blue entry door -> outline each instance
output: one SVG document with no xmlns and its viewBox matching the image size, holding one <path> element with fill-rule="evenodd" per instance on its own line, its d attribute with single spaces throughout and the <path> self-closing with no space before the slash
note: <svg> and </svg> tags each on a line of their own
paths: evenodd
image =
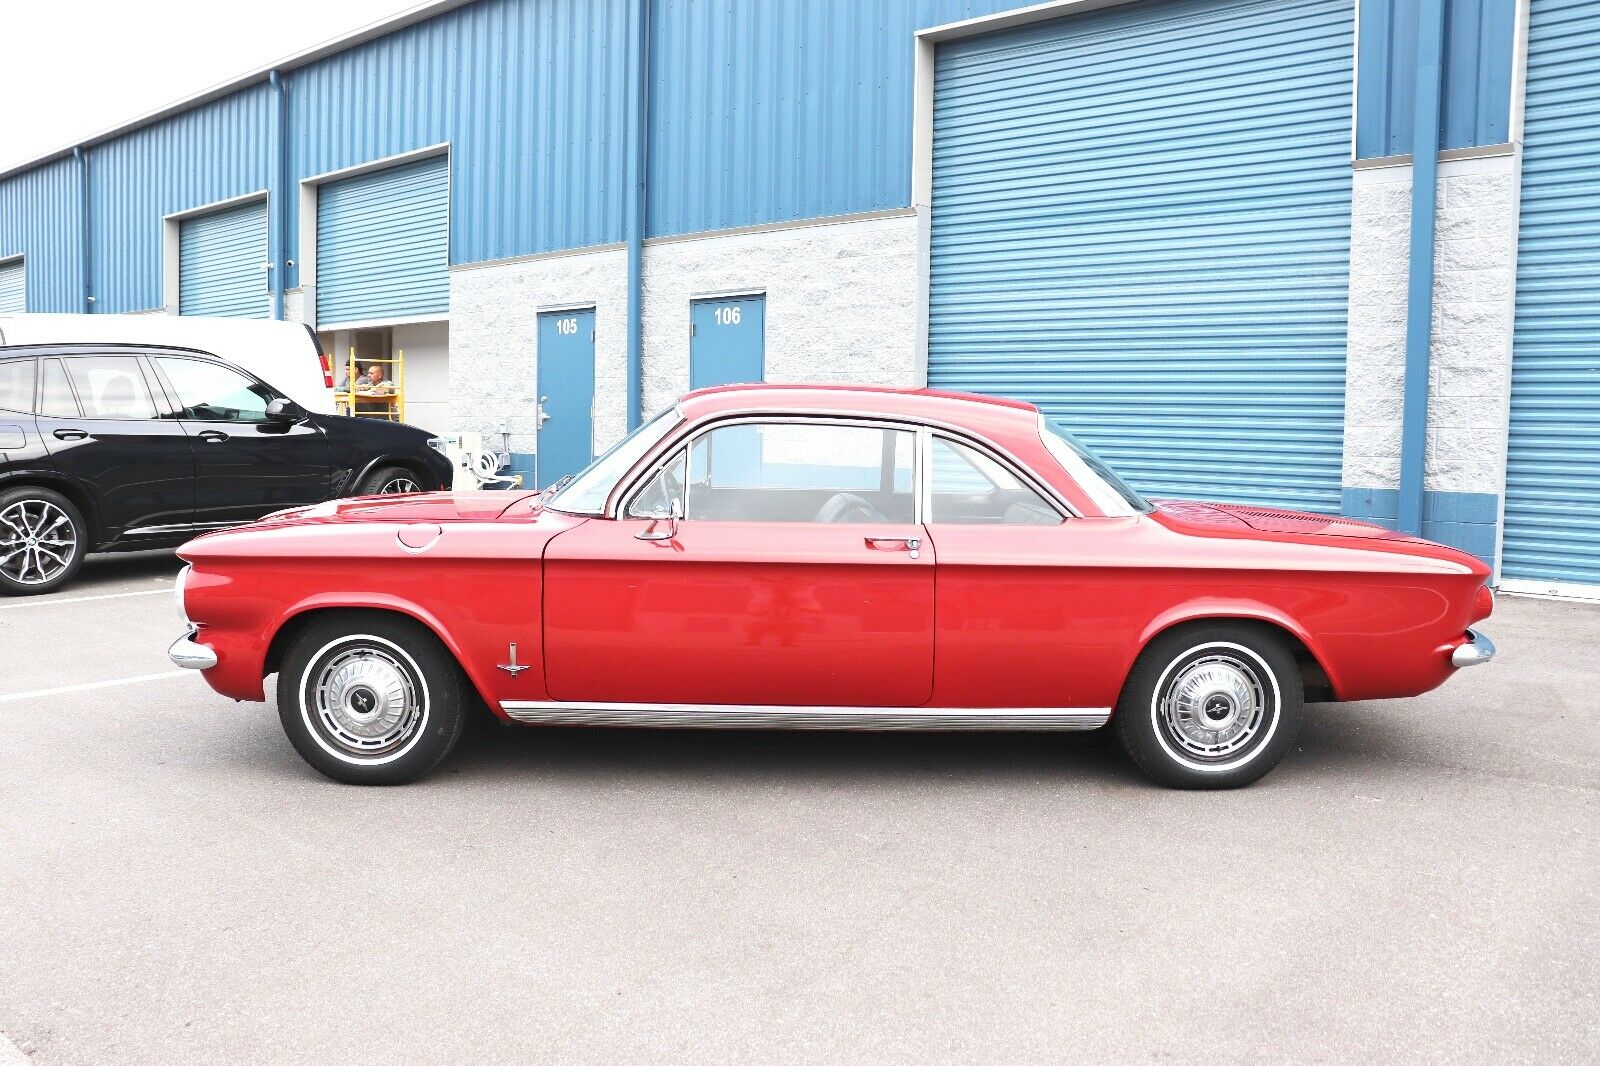
<svg viewBox="0 0 1600 1066">
<path fill-rule="evenodd" d="M 537 365 L 538 421 L 535 461 L 536 481 L 541 488 L 585 468 L 593 459 L 593 409 L 595 390 L 595 311 L 591 309 L 542 313 L 539 317 Z"/>
<path fill-rule="evenodd" d="M 728 384 L 761 382 L 764 378 L 764 295 L 756 295 L 722 299 L 694 300 L 691 309 L 692 334 L 691 345 L 690 388 L 697 389 Z"/>
</svg>

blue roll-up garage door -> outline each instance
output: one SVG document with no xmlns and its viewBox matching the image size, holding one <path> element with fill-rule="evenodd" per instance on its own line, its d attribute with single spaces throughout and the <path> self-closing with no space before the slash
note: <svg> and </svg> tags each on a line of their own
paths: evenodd
<svg viewBox="0 0 1600 1066">
<path fill-rule="evenodd" d="M 26 311 L 25 292 L 25 273 L 24 260 L 19 258 L 0 264 L 0 313 L 20 313 Z"/>
<path fill-rule="evenodd" d="M 179 224 L 179 313 L 185 315 L 254 318 L 267 318 L 271 312 L 268 275 L 267 204 L 259 201 L 182 220 Z"/>
<path fill-rule="evenodd" d="M 316 284 L 317 320 L 324 325 L 445 315 L 448 309 L 449 216 L 447 158 L 439 156 L 326 184 L 318 189 Z"/>
<path fill-rule="evenodd" d="M 1600 0 L 1533 0 L 1530 17 L 1508 467 L 1501 569 L 1506 579 L 1600 587 L 1600 64 Z"/>
<path fill-rule="evenodd" d="M 936 54 L 929 336 L 929 384 L 1026 398 L 1079 434 L 1142 490 L 1155 494 L 1273 504 L 1336 512 L 1340 506 L 1349 231 L 1353 14 L 1350 0 L 1182 0 L 1136 3 L 940 45 Z"/>
</svg>

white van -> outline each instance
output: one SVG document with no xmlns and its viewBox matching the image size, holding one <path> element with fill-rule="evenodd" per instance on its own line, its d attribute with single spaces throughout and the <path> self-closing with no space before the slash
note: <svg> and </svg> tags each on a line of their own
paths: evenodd
<svg viewBox="0 0 1600 1066">
<path fill-rule="evenodd" d="M 298 322 L 177 316 L 162 314 L 31 314 L 0 315 L 0 346 L 39 344 L 103 344 L 132 343 L 192 349 L 210 353 L 260 378 L 308 410 L 320 414 L 336 414 L 334 382 L 329 361 L 311 328 Z"/>
</svg>

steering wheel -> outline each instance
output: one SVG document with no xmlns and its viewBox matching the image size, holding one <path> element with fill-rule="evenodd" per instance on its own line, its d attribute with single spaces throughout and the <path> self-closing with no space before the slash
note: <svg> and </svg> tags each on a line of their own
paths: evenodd
<svg viewBox="0 0 1600 1066">
<path fill-rule="evenodd" d="M 886 517 L 869 501 L 856 493 L 840 492 L 828 499 L 818 511 L 815 521 L 819 523 L 858 523 L 887 521 Z"/>
</svg>

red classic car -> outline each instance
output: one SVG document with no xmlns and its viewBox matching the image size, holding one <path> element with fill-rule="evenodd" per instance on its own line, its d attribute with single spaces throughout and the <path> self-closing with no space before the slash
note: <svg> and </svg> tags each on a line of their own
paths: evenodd
<svg viewBox="0 0 1600 1066">
<path fill-rule="evenodd" d="M 966 730 L 1083 730 L 1110 724 L 1133 759 L 1153 780 L 1176 787 L 1233 787 L 1258 779 L 1289 749 L 1305 703 L 1419 695 L 1494 652 L 1472 626 L 1492 612 L 1487 567 L 1467 554 L 1361 522 L 1252 506 L 1146 501 L 1030 404 L 961 394 L 854 387 L 738 386 L 695 392 L 623 440 L 570 481 L 544 493 L 440 493 L 349 499 L 291 511 L 188 543 L 178 595 L 189 630 L 170 652 L 229 698 L 263 701 L 265 676 L 276 674 L 280 720 L 299 753 L 325 775 L 351 783 L 400 783 L 424 776 L 448 754 L 480 700 L 498 717 L 531 724 Z"/>
</svg>

